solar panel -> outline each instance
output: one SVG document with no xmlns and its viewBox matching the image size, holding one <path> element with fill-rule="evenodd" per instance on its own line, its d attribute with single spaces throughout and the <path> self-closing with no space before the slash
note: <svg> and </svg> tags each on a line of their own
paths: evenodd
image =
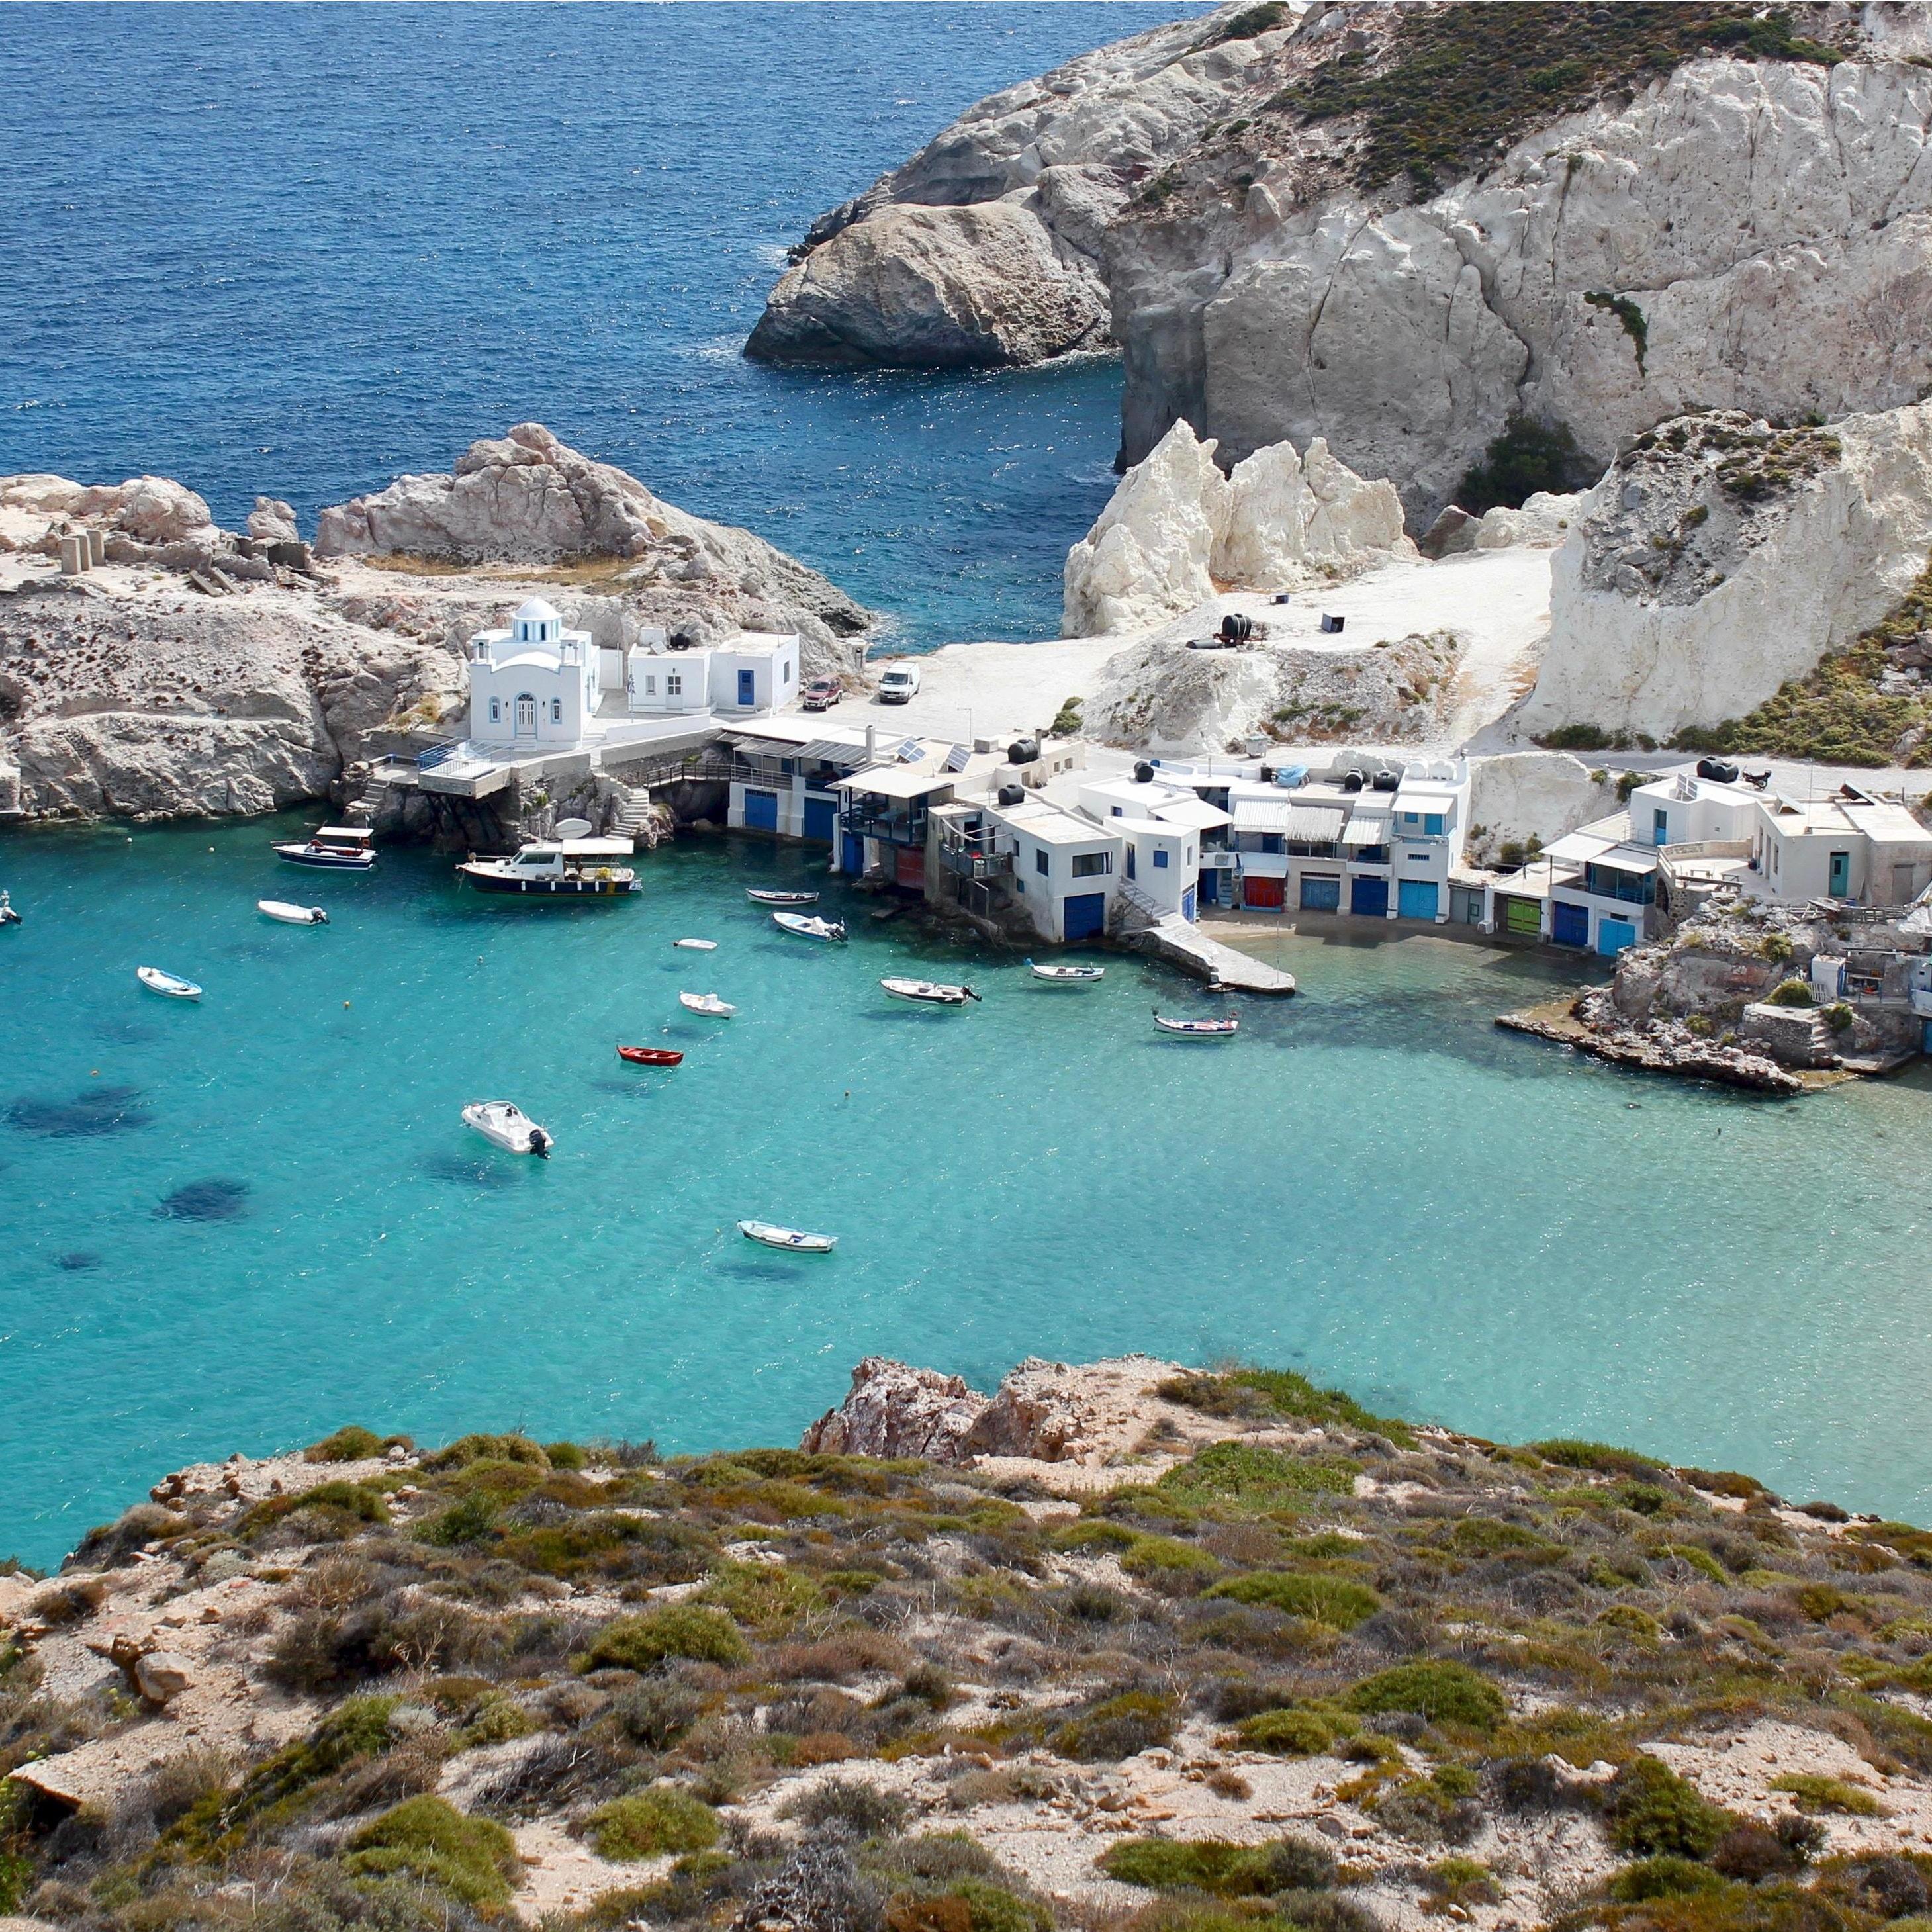
<svg viewBox="0 0 1932 1932">
<path fill-rule="evenodd" d="M 899 761 L 909 764 L 919 761 L 926 755 L 924 746 L 917 738 L 909 738 L 899 746 L 896 755 Z"/>
<path fill-rule="evenodd" d="M 956 743 L 950 748 L 942 770 L 950 773 L 963 772 L 970 760 L 970 752 L 965 745 Z"/>
</svg>

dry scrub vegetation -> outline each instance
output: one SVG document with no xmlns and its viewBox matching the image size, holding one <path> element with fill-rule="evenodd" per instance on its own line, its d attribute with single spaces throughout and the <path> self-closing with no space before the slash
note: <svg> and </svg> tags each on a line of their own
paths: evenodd
<svg viewBox="0 0 1932 1932">
<path fill-rule="evenodd" d="M 557 1928 L 794 1928 L 808 1932 L 1368 1932 L 1427 1920 L 1696 1932 L 1855 1932 L 1926 1916 L 1932 1864 L 1932 1535 L 1816 1504 L 1793 1510 L 1743 1475 L 1668 1469 L 1626 1450 L 1565 1441 L 1513 1448 L 1383 1420 L 1291 1375 L 1191 1375 L 1149 1394 L 1149 1454 L 1177 1433 L 1159 1418 L 1215 1418 L 1227 1436 L 1170 1467 L 1066 1499 L 1035 1478 L 770 1449 L 658 1463 L 650 1449 L 469 1436 L 432 1455 L 346 1430 L 272 1496 L 180 1493 L 92 1533 L 61 1577 L 0 1600 L 0 1905 L 71 1929 L 446 1932 L 521 1917 Z M 155 1618 L 215 1587 L 245 1600 L 212 1640 L 265 1710 L 292 1710 L 285 1744 L 185 1748 L 112 1666 L 76 1676 L 76 1636 L 136 1600 Z M 79 1806 L 53 1802 L 34 1777 L 127 1736 L 152 1744 L 128 1777 Z"/>
</svg>

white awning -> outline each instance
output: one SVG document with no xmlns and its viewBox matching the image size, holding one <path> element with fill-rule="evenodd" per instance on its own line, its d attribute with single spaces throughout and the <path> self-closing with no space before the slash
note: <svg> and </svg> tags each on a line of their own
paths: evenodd
<svg viewBox="0 0 1932 1932">
<path fill-rule="evenodd" d="M 1390 818 L 1387 813 L 1366 813 L 1358 811 L 1351 816 L 1342 832 L 1341 842 L 1344 847 L 1351 849 L 1382 845 L 1390 842 Z"/>
<path fill-rule="evenodd" d="M 1287 836 L 1300 842 L 1334 842 L 1340 836 L 1345 815 L 1342 807 L 1298 805 L 1290 806 L 1286 830 Z"/>
<path fill-rule="evenodd" d="M 1203 830 L 1218 828 L 1229 824 L 1229 814 L 1196 796 L 1185 795 L 1151 806 L 1151 815 L 1163 823 L 1181 828 Z"/>
<path fill-rule="evenodd" d="M 836 780 L 830 788 L 856 794 L 872 794 L 899 800 L 910 800 L 940 789 L 950 789 L 955 782 L 954 775 L 945 772 L 916 772 L 904 766 L 874 766 L 869 770 Z"/>
</svg>

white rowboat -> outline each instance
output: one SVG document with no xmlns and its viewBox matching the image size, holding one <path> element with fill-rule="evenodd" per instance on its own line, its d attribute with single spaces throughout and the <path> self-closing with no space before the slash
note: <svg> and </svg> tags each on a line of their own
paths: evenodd
<svg viewBox="0 0 1932 1932">
<path fill-rule="evenodd" d="M 1086 965 L 1040 965 L 1028 958 L 1024 962 L 1034 978 L 1055 985 L 1082 985 L 1095 983 L 1104 977 L 1105 968 Z"/>
<path fill-rule="evenodd" d="M 1170 1034 L 1192 1038 L 1216 1039 L 1232 1036 L 1238 1029 L 1239 1018 L 1232 1016 L 1218 1019 L 1181 1019 L 1164 1017 L 1156 1010 L 1153 1016 L 1156 1028 Z"/>
<path fill-rule="evenodd" d="M 754 889 L 747 889 L 747 897 L 752 902 L 767 906 L 798 907 L 817 904 L 820 895 L 817 892 Z"/>
<path fill-rule="evenodd" d="M 266 899 L 257 902 L 258 911 L 272 920 L 282 922 L 304 926 L 326 925 L 329 922 L 326 910 L 320 907 L 304 907 L 285 902 Z"/>
<path fill-rule="evenodd" d="M 200 985 L 152 966 L 139 966 L 136 974 L 141 984 L 157 993 L 177 999 L 200 1000 L 202 990 Z"/>
<path fill-rule="evenodd" d="M 843 942 L 848 936 L 844 921 L 831 921 L 822 918 L 780 911 L 772 914 L 773 923 L 788 932 L 814 939 Z"/>
<path fill-rule="evenodd" d="M 878 984 L 889 995 L 914 1002 L 948 1006 L 962 1006 L 969 1000 L 977 1002 L 981 997 L 968 986 L 948 984 L 904 977 L 881 978 Z"/>
<path fill-rule="evenodd" d="M 498 1147 L 515 1154 L 531 1154 L 547 1159 L 554 1144 L 554 1138 L 512 1102 L 499 1100 L 472 1102 L 462 1108 L 461 1116 L 464 1124 Z"/>
<path fill-rule="evenodd" d="M 789 1252 L 821 1253 L 830 1252 L 836 1247 L 837 1237 L 799 1231 L 752 1220 L 738 1222 L 740 1232 L 748 1239 L 776 1249 Z"/>
<path fill-rule="evenodd" d="M 687 1010 L 712 1017 L 724 1018 L 733 1016 L 736 1012 L 736 1007 L 724 1001 L 716 994 L 698 994 L 681 992 L 678 997 L 681 1005 Z"/>
<path fill-rule="evenodd" d="M 676 940 L 673 944 L 676 949 L 706 952 L 716 950 L 717 942 L 700 938 L 686 938 Z"/>
</svg>

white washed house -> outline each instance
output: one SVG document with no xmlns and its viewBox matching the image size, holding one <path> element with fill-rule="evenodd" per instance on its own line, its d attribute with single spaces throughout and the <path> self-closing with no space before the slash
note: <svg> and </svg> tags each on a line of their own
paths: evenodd
<svg viewBox="0 0 1932 1932">
<path fill-rule="evenodd" d="M 597 656 L 590 632 L 565 629 L 560 614 L 544 600 L 532 598 L 518 609 L 508 626 L 474 633 L 469 646 L 470 741 L 494 749 L 554 752 L 574 749 L 598 734 L 593 722 L 597 704 Z"/>
</svg>

